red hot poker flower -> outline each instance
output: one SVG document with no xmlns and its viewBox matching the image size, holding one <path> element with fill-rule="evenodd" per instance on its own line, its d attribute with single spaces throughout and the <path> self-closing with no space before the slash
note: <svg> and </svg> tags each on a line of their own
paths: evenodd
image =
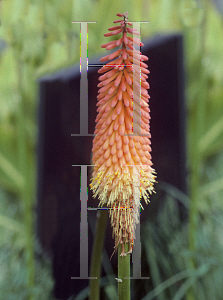
<svg viewBox="0 0 223 300">
<path fill-rule="evenodd" d="M 105 36 L 114 36 L 121 33 L 122 35 L 118 40 L 114 40 L 100 47 L 110 50 L 119 47 L 116 51 L 101 58 L 101 63 L 110 60 L 112 61 L 106 64 L 97 72 L 103 74 L 99 78 L 99 84 L 97 110 L 98 114 L 96 120 L 95 136 L 93 142 L 93 159 L 94 168 L 92 182 L 90 185 L 95 198 L 97 195 L 100 200 L 99 205 L 107 205 L 110 209 L 111 224 L 113 228 L 113 233 L 115 237 L 115 248 L 120 244 L 129 243 L 130 247 L 130 253 L 132 250 L 131 246 L 134 235 L 134 229 L 135 225 L 138 221 L 138 212 L 134 208 L 139 207 L 140 202 L 135 196 L 138 190 L 139 198 L 142 196 L 147 204 L 149 200 L 149 195 L 154 191 L 155 171 L 152 167 L 151 156 L 150 128 L 149 123 L 150 118 L 148 102 L 149 96 L 147 90 L 150 87 L 146 80 L 148 76 L 147 64 L 143 63 L 149 59 L 134 48 L 134 44 L 139 45 L 143 45 L 138 38 L 134 36 L 140 33 L 131 28 L 132 24 L 128 20 L 128 12 L 116 15 L 125 19 L 113 21 L 118 25 L 108 28 L 109 32 Z M 122 255 L 126 255 L 123 247 Z M 139 183 L 137 191 L 136 183 Z"/>
</svg>

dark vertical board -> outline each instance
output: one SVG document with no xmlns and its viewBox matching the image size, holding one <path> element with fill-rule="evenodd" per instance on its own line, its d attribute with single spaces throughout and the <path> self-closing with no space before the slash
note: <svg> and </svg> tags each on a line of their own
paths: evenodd
<svg viewBox="0 0 223 300">
<path fill-rule="evenodd" d="M 43 247 L 53 258 L 53 269 L 55 281 L 55 296 L 61 299 L 67 299 L 72 294 L 76 295 L 83 287 L 87 285 L 87 281 L 81 280 L 70 280 L 71 276 L 79 276 L 80 268 L 79 264 L 80 250 L 80 167 L 72 167 L 73 164 L 91 164 L 91 157 L 92 137 L 74 137 L 70 135 L 80 133 L 80 69 L 78 65 L 71 68 L 39 79 L 39 123 L 38 156 L 38 180 L 37 233 Z M 184 192 L 186 191 L 185 146 L 184 76 L 183 63 L 183 43 L 181 35 L 176 34 L 172 35 L 157 36 L 149 40 L 142 49 L 143 54 L 149 57 L 148 65 L 150 70 L 149 81 L 151 88 L 149 92 L 150 96 L 152 147 L 152 160 L 158 175 L 158 181 L 170 183 Z M 97 71 L 100 67 L 89 67 L 88 76 L 88 110 L 89 134 L 94 132 L 96 113 L 96 104 L 98 77 Z M 159 206 L 159 195 L 152 198 L 151 204 L 145 207 L 141 220 L 149 218 L 155 218 L 156 212 Z M 109 226 L 106 239 L 106 248 L 109 256 L 113 253 L 113 243 L 110 226 Z M 93 200 L 89 190 L 89 197 L 88 206 L 97 207 L 98 200 Z M 94 223 L 96 212 L 88 212 L 89 222 Z M 93 237 L 89 227 L 89 256 L 91 250 Z M 99 63 L 100 58 L 90 61 L 90 65 Z M 114 257 L 112 263 L 115 269 L 118 261 Z M 159 192 L 159 183 L 155 189 Z"/>
</svg>

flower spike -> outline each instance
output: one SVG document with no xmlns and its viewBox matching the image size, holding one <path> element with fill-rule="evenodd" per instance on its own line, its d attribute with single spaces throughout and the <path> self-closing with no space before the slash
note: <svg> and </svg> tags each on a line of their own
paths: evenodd
<svg viewBox="0 0 223 300">
<path fill-rule="evenodd" d="M 152 167 L 151 156 L 151 147 L 149 126 L 150 112 L 148 104 L 149 96 L 147 90 L 150 87 L 146 80 L 149 73 L 147 66 L 143 61 L 147 61 L 148 58 L 135 49 L 134 45 L 143 46 L 139 38 L 132 37 L 132 35 L 141 35 L 131 27 L 132 23 L 128 22 L 128 11 L 123 14 L 117 14 L 118 18 L 122 16 L 123 20 L 117 20 L 112 23 L 119 23 L 119 25 L 108 28 L 109 32 L 104 35 L 106 37 L 122 34 L 122 37 L 102 45 L 101 47 L 109 50 L 119 47 L 121 48 L 110 54 L 101 58 L 101 62 L 111 61 L 101 67 L 97 73 L 104 74 L 99 77 L 98 104 L 95 133 L 96 135 L 93 140 L 93 162 L 94 168 L 90 186 L 93 192 L 93 196 L 100 200 L 99 206 L 106 205 L 110 212 L 111 224 L 113 228 L 113 235 L 115 238 L 115 249 L 120 244 L 129 244 L 129 254 L 132 250 L 132 243 L 134 236 L 135 225 L 139 222 L 139 211 L 138 209 L 141 205 L 140 201 L 142 196 L 147 204 L 149 201 L 149 197 L 154 191 L 155 175 L 155 171 Z M 120 255 L 125 256 L 125 250 Z M 134 100 L 133 97 L 133 87 L 134 89 Z"/>
</svg>

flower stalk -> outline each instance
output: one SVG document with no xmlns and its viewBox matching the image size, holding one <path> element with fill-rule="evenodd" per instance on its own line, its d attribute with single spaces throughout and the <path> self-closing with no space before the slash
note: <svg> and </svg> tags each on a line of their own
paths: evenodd
<svg viewBox="0 0 223 300">
<path fill-rule="evenodd" d="M 123 251 L 121 243 L 118 248 L 118 279 L 117 277 L 118 285 L 118 299 L 121 300 L 130 300 L 130 275 L 130 255 L 122 256 L 121 255 L 122 251 Z M 125 251 L 128 251 L 128 245 L 125 245 Z"/>
<path fill-rule="evenodd" d="M 90 282 L 90 291 L 89 300 L 97 300 L 99 299 L 100 291 L 100 281 L 101 265 L 103 249 L 104 240 L 106 228 L 107 218 L 107 212 L 104 210 L 99 210 L 97 215 L 97 219 L 95 235 L 92 254 L 90 270 L 90 277 L 97 277 L 97 279 L 91 279 Z"/>
</svg>

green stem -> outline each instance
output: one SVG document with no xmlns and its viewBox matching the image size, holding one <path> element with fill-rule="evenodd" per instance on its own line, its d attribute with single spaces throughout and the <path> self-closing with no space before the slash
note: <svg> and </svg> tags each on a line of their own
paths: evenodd
<svg viewBox="0 0 223 300">
<path fill-rule="evenodd" d="M 193 129 L 191 125 L 192 142 L 191 155 L 191 174 L 190 187 L 191 199 L 190 203 L 189 234 L 189 246 L 191 251 L 196 251 L 196 237 L 198 217 L 198 200 L 199 196 L 200 176 L 200 170 L 203 158 L 200 149 L 199 144 L 202 137 L 204 133 L 204 126 L 206 103 L 206 82 L 205 73 L 203 69 L 203 65 L 202 61 L 205 53 L 205 38 L 206 18 L 206 14 L 204 14 L 204 18 L 202 23 L 200 25 L 199 31 L 200 37 L 198 54 L 197 77 L 197 88 L 196 97 L 195 101 L 197 102 L 195 110 Z M 192 263 L 193 267 L 195 266 L 195 263 Z"/>
<path fill-rule="evenodd" d="M 17 64 L 18 86 L 18 92 L 20 96 L 20 100 L 19 107 L 17 111 L 18 153 L 19 168 L 22 175 L 23 175 L 24 181 L 23 185 L 21 186 L 20 195 L 22 203 L 23 216 L 23 220 L 25 227 L 25 237 L 26 244 L 25 255 L 27 270 L 27 285 L 30 292 L 29 293 L 28 300 L 34 300 L 33 290 L 35 285 L 35 269 L 34 246 L 34 237 L 33 218 L 34 220 L 33 211 L 33 201 L 34 193 L 32 176 L 30 176 L 30 168 L 29 151 L 27 142 L 26 131 L 25 124 L 26 126 L 25 105 L 26 96 L 24 92 L 23 80 L 25 75 L 24 74 L 24 67 L 22 67 L 22 63 L 15 54 L 15 59 Z"/>
<path fill-rule="evenodd" d="M 206 109 L 206 79 L 204 75 L 203 65 L 202 61 L 205 53 L 205 35 L 207 14 L 207 10 L 204 8 L 204 16 L 203 20 L 197 30 L 198 45 L 199 47 L 197 51 L 197 66 L 196 70 L 197 74 L 197 89 L 194 101 L 196 104 L 194 108 L 194 114 L 190 121 L 190 152 L 189 156 L 191 157 L 190 164 L 191 175 L 190 178 L 190 196 L 189 219 L 189 250 L 191 251 L 192 255 L 189 261 L 189 268 L 194 270 L 196 267 L 196 263 L 194 254 L 197 248 L 196 242 L 197 236 L 198 223 L 199 213 L 198 203 L 199 199 L 199 190 L 201 177 L 200 172 L 201 167 L 203 158 L 199 146 L 200 140 L 204 133 L 205 107 Z M 193 300 L 196 298 L 195 293 L 196 287 L 196 283 L 194 283 L 193 287 L 190 288 L 187 293 L 187 300 Z"/>
<path fill-rule="evenodd" d="M 101 265 L 104 240 L 106 229 L 107 218 L 108 212 L 107 210 L 99 210 L 97 216 L 97 220 L 95 236 L 93 246 L 91 261 L 90 272 L 90 277 L 97 277 L 97 279 L 90 279 L 90 293 L 89 300 L 99 300 L 100 285 Z"/>
<path fill-rule="evenodd" d="M 121 300 L 130 300 L 130 279 L 125 279 L 126 277 L 130 278 L 130 254 L 121 257 L 120 255 L 122 251 L 122 246 L 123 245 L 119 244 L 118 249 L 118 279 L 120 279 L 123 281 L 121 282 L 118 281 L 118 299 Z M 125 247 L 125 252 L 128 252 L 128 244 L 126 244 Z"/>
</svg>

